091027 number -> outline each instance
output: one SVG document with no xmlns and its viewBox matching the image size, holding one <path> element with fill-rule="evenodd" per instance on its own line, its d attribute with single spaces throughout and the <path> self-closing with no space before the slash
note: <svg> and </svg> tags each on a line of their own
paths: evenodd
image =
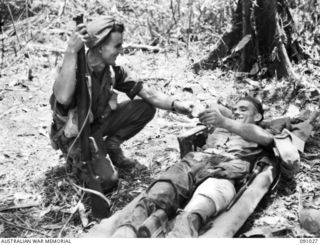
<svg viewBox="0 0 320 245">
<path fill-rule="evenodd" d="M 301 238 L 300 241 L 301 244 L 317 244 L 318 242 L 318 238 Z"/>
</svg>

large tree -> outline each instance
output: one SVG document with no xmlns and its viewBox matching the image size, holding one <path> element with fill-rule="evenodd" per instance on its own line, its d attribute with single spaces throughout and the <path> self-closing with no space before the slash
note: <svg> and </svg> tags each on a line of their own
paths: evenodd
<svg viewBox="0 0 320 245">
<path fill-rule="evenodd" d="M 296 78 L 291 66 L 291 62 L 298 62 L 308 56 L 302 50 L 295 38 L 295 29 L 293 20 L 286 0 L 239 0 L 233 17 L 232 30 L 224 34 L 222 38 L 218 42 L 208 56 L 193 64 L 193 69 L 197 74 L 200 69 L 213 69 L 222 64 L 227 64 L 244 74 L 269 76 L 286 77 Z"/>
</svg>

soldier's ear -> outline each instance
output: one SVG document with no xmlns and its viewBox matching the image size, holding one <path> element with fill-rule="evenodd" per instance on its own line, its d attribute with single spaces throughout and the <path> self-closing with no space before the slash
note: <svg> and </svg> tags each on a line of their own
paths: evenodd
<svg viewBox="0 0 320 245">
<path fill-rule="evenodd" d="M 262 115 L 259 113 L 255 113 L 254 120 L 256 122 L 260 122 L 262 119 Z"/>
<path fill-rule="evenodd" d="M 102 54 L 102 45 L 99 45 L 97 48 L 98 53 L 101 54 Z"/>
</svg>

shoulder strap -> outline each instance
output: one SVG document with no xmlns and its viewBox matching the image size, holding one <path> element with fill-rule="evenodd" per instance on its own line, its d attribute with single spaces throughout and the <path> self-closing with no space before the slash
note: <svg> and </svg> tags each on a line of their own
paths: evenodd
<svg viewBox="0 0 320 245">
<path fill-rule="evenodd" d="M 112 88 L 114 87 L 116 82 L 115 77 L 115 72 L 113 66 L 110 65 L 109 67 L 111 80 L 111 84 Z"/>
</svg>

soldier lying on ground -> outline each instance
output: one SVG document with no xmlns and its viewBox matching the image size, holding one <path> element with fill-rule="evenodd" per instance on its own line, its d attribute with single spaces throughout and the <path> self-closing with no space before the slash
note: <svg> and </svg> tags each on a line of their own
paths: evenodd
<svg viewBox="0 0 320 245">
<path fill-rule="evenodd" d="M 89 118 L 91 129 L 91 133 L 104 155 L 108 153 L 112 162 L 118 168 L 134 168 L 137 162 L 124 156 L 120 144 L 137 134 L 154 116 L 156 108 L 187 114 L 191 113 L 192 103 L 177 100 L 151 88 L 139 81 L 133 80 L 127 73 L 124 68 L 116 65 L 116 60 L 122 49 L 124 26 L 113 18 L 101 17 L 87 25 L 79 24 L 70 38 L 64 57 L 62 66 L 53 87 L 53 93 L 50 100 L 53 112 L 53 123 L 50 136 L 55 149 L 61 149 L 66 155 L 78 132 L 76 109 L 76 78 L 77 54 L 84 44 L 89 48 L 87 55 L 87 70 L 90 75 L 92 86 L 91 90 L 92 104 Z M 69 153 L 69 158 L 72 159 L 73 167 L 77 173 L 84 171 L 80 159 L 80 151 L 79 144 L 76 144 Z M 118 104 L 115 89 L 126 94 L 131 100 Z M 134 99 L 137 95 L 142 99 Z"/>
<path fill-rule="evenodd" d="M 243 97 L 235 106 L 233 114 L 225 108 L 215 106 L 207 109 L 199 115 L 200 121 L 209 127 L 215 126 L 213 134 L 209 135 L 206 144 L 206 149 L 202 152 L 190 152 L 179 162 L 170 167 L 160 178 L 151 185 L 127 218 L 114 233 L 112 237 L 137 237 L 139 227 L 150 215 L 161 208 L 170 219 L 177 215 L 173 229 L 169 232 L 168 237 L 197 237 L 200 228 L 206 224 L 208 220 L 226 208 L 234 196 L 239 185 L 247 176 L 252 169 L 252 165 L 264 156 L 273 154 L 274 136 L 257 124 L 262 121 L 264 112 L 261 103 L 253 97 Z M 291 162 L 293 167 L 300 162 Z"/>
</svg>

